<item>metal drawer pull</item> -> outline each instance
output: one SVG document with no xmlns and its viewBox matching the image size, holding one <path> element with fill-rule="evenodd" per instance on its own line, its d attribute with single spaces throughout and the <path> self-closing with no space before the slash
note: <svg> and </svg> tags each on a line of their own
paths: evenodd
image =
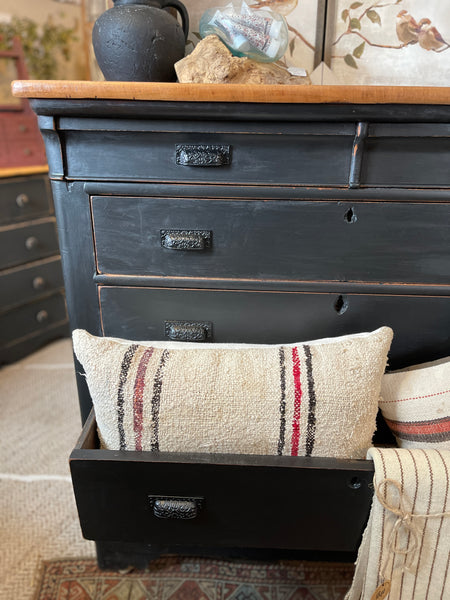
<svg viewBox="0 0 450 600">
<path fill-rule="evenodd" d="M 151 504 L 153 505 L 153 510 L 154 516 L 164 519 L 193 519 L 197 517 L 201 504 L 201 498 L 173 498 L 169 497 L 165 498 L 161 497 L 150 497 Z"/>
<path fill-rule="evenodd" d="M 212 337 L 212 322 L 183 321 L 165 321 L 165 336 L 172 340 L 179 341 L 184 341 L 203 342 Z"/>
<path fill-rule="evenodd" d="M 211 248 L 212 244 L 212 232 L 207 230 L 160 230 L 161 242 L 161 246 L 168 249 L 179 250 L 200 251 Z"/>
<path fill-rule="evenodd" d="M 47 311 L 45 310 L 40 310 L 36 315 L 36 321 L 41 324 L 47 321 L 49 316 Z"/>
<path fill-rule="evenodd" d="M 34 278 L 32 282 L 33 289 L 38 290 L 43 290 L 46 284 L 44 277 L 38 276 Z"/>
<path fill-rule="evenodd" d="M 16 203 L 19 208 L 23 208 L 27 205 L 29 204 L 29 197 L 25 194 L 21 193 L 23 194 L 19 194 L 16 198 Z"/>
<path fill-rule="evenodd" d="M 29 236 L 25 241 L 25 245 L 26 249 L 31 251 L 31 250 L 35 249 L 38 245 L 39 241 L 36 237 L 32 236 Z"/>
<path fill-rule="evenodd" d="M 185 144 L 176 144 L 176 163 L 180 165 L 187 166 L 209 167 L 224 166 L 231 164 L 231 145 L 207 145 Z"/>
</svg>

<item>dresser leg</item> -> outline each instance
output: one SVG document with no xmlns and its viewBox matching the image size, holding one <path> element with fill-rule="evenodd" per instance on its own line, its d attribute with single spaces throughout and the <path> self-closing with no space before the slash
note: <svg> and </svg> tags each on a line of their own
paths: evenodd
<svg viewBox="0 0 450 600">
<path fill-rule="evenodd" d="M 153 559 L 159 558 L 160 554 L 160 550 L 156 547 L 148 544 L 115 542 L 104 542 L 96 541 L 97 559 L 99 568 L 103 570 L 119 570 L 131 568 L 144 569 L 148 566 L 149 562 Z"/>
</svg>

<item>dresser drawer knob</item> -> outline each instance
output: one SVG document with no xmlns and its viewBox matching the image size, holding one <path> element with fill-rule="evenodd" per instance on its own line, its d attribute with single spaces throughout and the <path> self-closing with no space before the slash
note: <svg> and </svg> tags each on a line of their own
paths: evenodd
<svg viewBox="0 0 450 600">
<path fill-rule="evenodd" d="M 201 503 L 201 498 L 187 498 L 169 497 L 165 498 L 161 497 L 150 497 L 150 501 L 153 507 L 154 516 L 164 519 L 183 519 L 185 520 L 197 518 Z"/>
<path fill-rule="evenodd" d="M 211 248 L 212 242 L 212 232 L 205 230 L 160 230 L 161 242 L 161 246 L 168 249 L 177 250 L 200 251 Z"/>
<path fill-rule="evenodd" d="M 34 278 L 32 282 L 33 289 L 38 290 L 43 290 L 46 284 L 44 277 L 38 276 Z"/>
<path fill-rule="evenodd" d="M 23 194 L 19 194 L 16 199 L 16 203 L 19 208 L 23 208 L 29 204 L 29 198 L 26 194 L 22 193 Z"/>
<path fill-rule="evenodd" d="M 36 321 L 41 324 L 47 321 L 49 316 L 47 311 L 45 310 L 40 310 L 36 315 Z"/>
<path fill-rule="evenodd" d="M 231 164 L 231 145 L 218 145 L 176 144 L 176 163 L 183 166 L 206 167 L 212 167 L 225 166 Z"/>
<path fill-rule="evenodd" d="M 208 322 L 188 321 L 165 321 L 165 336 L 174 341 L 180 341 L 203 342 L 212 337 L 212 323 Z"/>
<path fill-rule="evenodd" d="M 25 245 L 26 249 L 30 251 L 37 248 L 39 241 L 35 236 L 29 236 L 25 241 Z"/>
</svg>

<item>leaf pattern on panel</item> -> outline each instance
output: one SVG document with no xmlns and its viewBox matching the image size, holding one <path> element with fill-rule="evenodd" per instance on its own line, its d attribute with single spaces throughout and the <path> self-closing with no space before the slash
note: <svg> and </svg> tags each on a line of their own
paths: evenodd
<svg viewBox="0 0 450 600">
<path fill-rule="evenodd" d="M 379 48 L 402 49 L 408 46 L 417 44 L 426 51 L 442 52 L 448 50 L 450 46 L 429 18 L 425 17 L 418 21 L 405 9 L 400 10 L 396 17 L 395 22 L 382 22 L 382 10 L 387 7 L 394 6 L 404 2 L 401 0 L 387 3 L 376 2 L 364 8 L 364 2 L 353 2 L 341 12 L 341 21 L 347 24 L 347 29 L 333 42 L 332 46 L 337 46 L 344 37 L 351 35 L 359 38 L 352 52 L 341 55 L 333 54 L 332 58 L 341 58 L 349 68 L 358 68 L 357 60 L 362 58 L 366 45 Z M 399 42 L 397 45 L 378 43 L 370 39 L 364 28 L 369 20 L 371 24 L 375 24 L 382 28 L 395 28 L 396 35 Z"/>
</svg>

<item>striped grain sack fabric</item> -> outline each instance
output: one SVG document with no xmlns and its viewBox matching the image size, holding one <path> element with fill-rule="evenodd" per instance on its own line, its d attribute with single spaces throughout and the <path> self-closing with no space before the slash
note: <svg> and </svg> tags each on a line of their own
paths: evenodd
<svg viewBox="0 0 450 600">
<path fill-rule="evenodd" d="M 392 329 L 384 327 L 370 333 L 352 335 L 287 346 L 265 345 L 256 346 L 215 344 L 191 346 L 181 343 L 168 345 L 97 337 L 79 329 L 73 332 L 74 350 L 84 368 L 94 407 L 102 447 L 113 450 L 157 451 L 364 458 L 374 433 L 381 381 L 392 337 Z"/>
<path fill-rule="evenodd" d="M 390 600 L 449 600 L 450 593 L 450 451 L 435 449 L 390 449 L 370 448 L 367 458 L 373 459 L 375 467 L 374 486 L 375 493 L 369 519 L 358 554 L 354 580 L 345 600 L 381 600 L 386 597 Z"/>
<path fill-rule="evenodd" d="M 434 448 L 450 450 L 450 358 L 446 358 L 416 366 L 405 370 L 388 373 L 383 377 L 381 394 L 380 407 L 386 422 L 395 436 L 400 447 L 405 448 Z"/>
</svg>

